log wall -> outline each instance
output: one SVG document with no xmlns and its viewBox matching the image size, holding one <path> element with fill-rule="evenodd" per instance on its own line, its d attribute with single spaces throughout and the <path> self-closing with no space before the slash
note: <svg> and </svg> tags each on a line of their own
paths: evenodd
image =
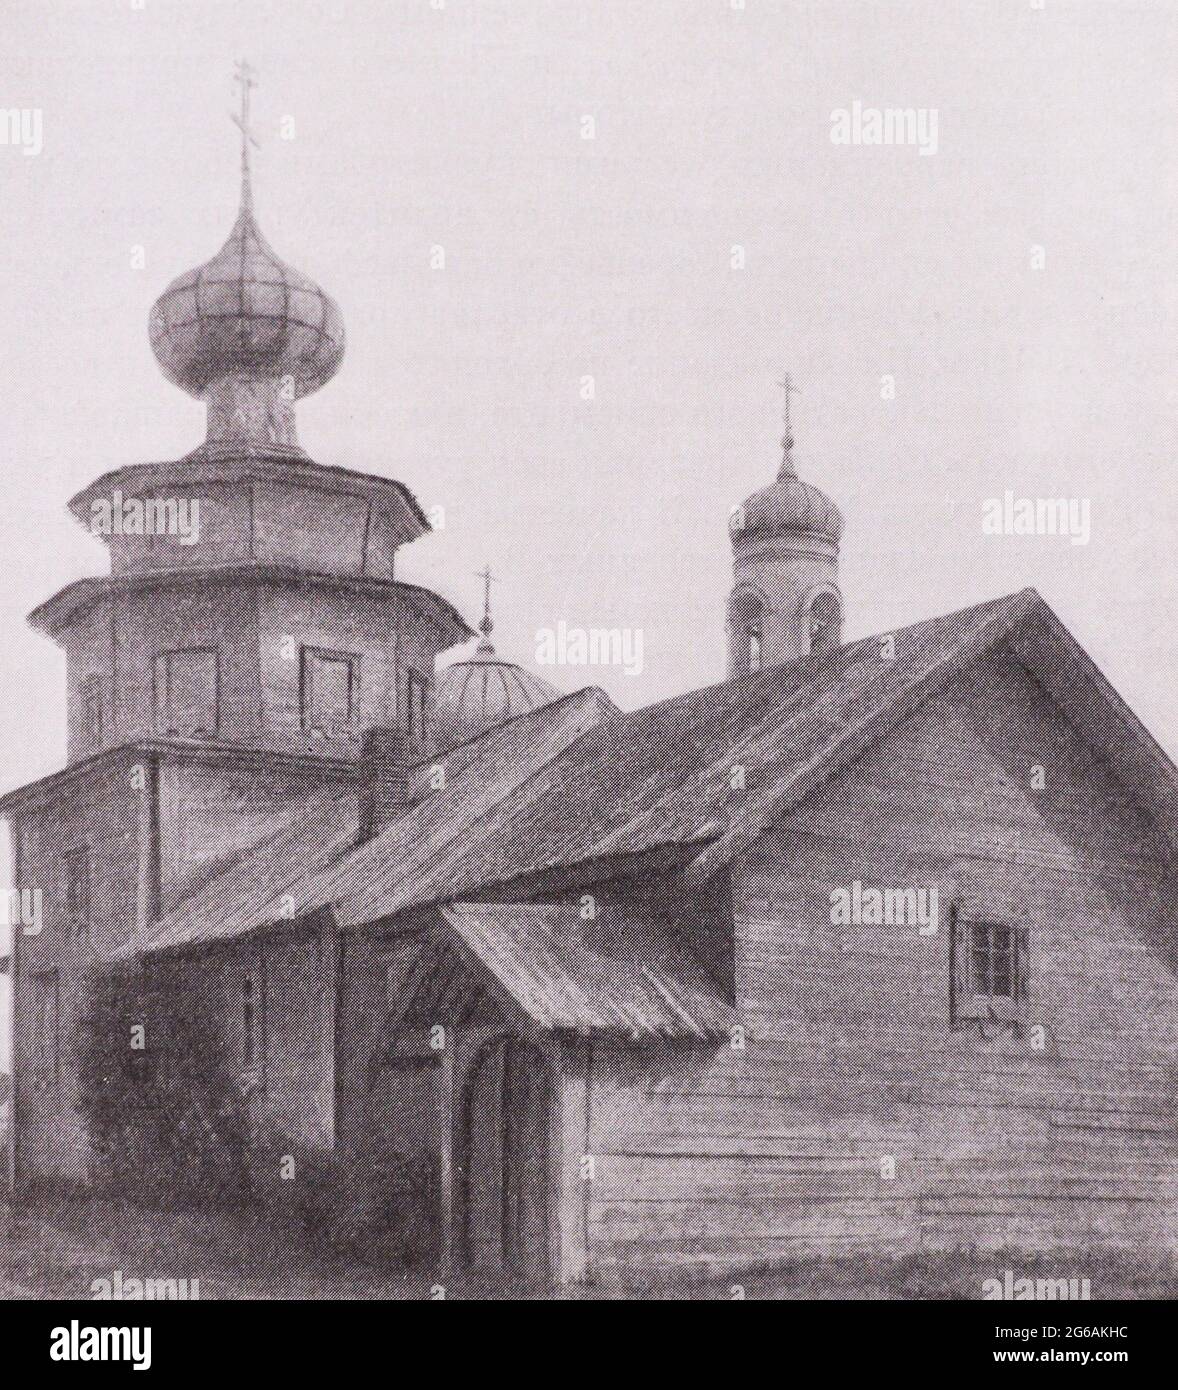
<svg viewBox="0 0 1178 1390">
<path fill-rule="evenodd" d="M 731 1266 L 792 1256 L 976 1243 L 988 1247 L 1174 1246 L 1178 1241 L 1178 1141 L 1174 1105 L 1178 1066 L 1178 984 L 1175 979 L 1173 903 L 1164 856 L 1143 817 L 1021 667 L 997 662 L 962 679 L 817 792 L 733 866 L 737 1001 L 747 1024 L 743 1047 L 653 1055 L 594 1046 L 590 1070 L 590 1144 L 598 1160 L 589 1213 L 590 1263 L 598 1269 L 659 1263 Z M 1029 926 L 1030 976 L 1023 1030 L 954 1023 L 950 1016 L 948 903 L 955 900 Z M 830 892 L 857 880 L 866 886 L 938 887 L 942 912 L 935 936 L 908 925 L 832 925 Z"/>
</svg>

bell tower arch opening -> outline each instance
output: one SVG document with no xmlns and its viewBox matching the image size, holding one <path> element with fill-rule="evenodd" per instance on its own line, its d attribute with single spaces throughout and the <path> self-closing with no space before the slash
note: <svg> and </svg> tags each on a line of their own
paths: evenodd
<svg viewBox="0 0 1178 1390">
<path fill-rule="evenodd" d="M 833 650 L 841 645 L 842 606 L 840 593 L 833 585 L 818 591 L 811 596 L 807 605 L 807 629 L 811 651 Z"/>
<path fill-rule="evenodd" d="M 733 676 L 755 673 L 764 665 L 765 638 L 765 626 L 768 615 L 768 605 L 766 597 L 752 585 L 743 585 L 734 589 L 730 597 L 728 618 L 729 674 Z"/>
</svg>

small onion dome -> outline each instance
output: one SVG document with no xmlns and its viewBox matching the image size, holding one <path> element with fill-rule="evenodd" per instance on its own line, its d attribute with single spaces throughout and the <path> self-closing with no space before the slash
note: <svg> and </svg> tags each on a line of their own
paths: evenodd
<svg viewBox="0 0 1178 1390">
<path fill-rule="evenodd" d="M 292 381 L 294 396 L 306 396 L 332 378 L 343 357 L 345 342 L 343 319 L 337 304 L 315 283 L 280 260 L 261 235 L 247 195 L 226 244 L 211 261 L 178 277 L 163 293 L 152 308 L 149 331 L 152 347 L 165 377 L 193 395 L 203 399 L 212 385 L 231 376 L 256 381 Z"/>
<path fill-rule="evenodd" d="M 451 664 L 442 671 L 435 687 L 433 713 L 433 734 L 438 747 L 447 748 L 476 736 L 497 725 L 561 697 L 560 691 L 520 666 L 500 659 L 488 638 L 484 636 L 472 658 Z"/>
<path fill-rule="evenodd" d="M 843 520 L 839 509 L 820 489 L 799 479 L 793 472 L 783 469 L 775 482 L 751 495 L 732 519 L 732 537 L 776 536 L 801 533 L 818 536 L 834 544 L 838 543 L 842 532 Z"/>
</svg>

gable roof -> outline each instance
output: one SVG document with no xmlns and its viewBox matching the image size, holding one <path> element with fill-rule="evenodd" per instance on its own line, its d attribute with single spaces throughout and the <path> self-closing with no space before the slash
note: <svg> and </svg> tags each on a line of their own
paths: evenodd
<svg viewBox="0 0 1178 1390">
<path fill-rule="evenodd" d="M 1036 592 L 1029 590 L 806 657 L 628 713 L 612 710 L 589 721 L 575 737 L 554 737 L 534 747 L 526 742 L 532 731 L 520 722 L 520 740 L 498 751 L 500 785 L 490 793 L 455 782 L 411 808 L 378 836 L 311 875 L 299 892 L 300 912 L 329 908 L 340 927 L 359 926 L 416 906 L 468 898 L 549 871 L 598 865 L 673 846 L 691 861 L 684 878 L 688 887 L 704 882 L 806 796 L 978 658 L 1005 642 L 1128 786 L 1178 850 L 1178 771 Z M 475 766 L 496 769 L 496 749 L 477 739 Z M 744 768 L 744 787 L 733 790 L 733 770 Z"/>
<path fill-rule="evenodd" d="M 185 897 L 178 905 L 152 922 L 144 936 L 132 939 L 112 955 L 117 960 L 148 952 L 236 937 L 258 925 L 294 918 L 298 890 L 313 868 L 337 858 L 357 843 L 360 830 L 359 801 L 354 789 L 350 795 L 334 786 L 311 791 L 294 813 L 264 839 Z"/>
<path fill-rule="evenodd" d="M 458 903 L 439 909 L 443 930 L 421 939 L 410 948 L 411 960 L 400 967 L 399 1004 L 403 1017 L 437 1018 L 439 1001 L 469 999 L 474 992 L 452 960 L 452 947 L 484 970 L 525 1015 L 542 1028 L 580 1033 L 605 1032 L 629 1038 L 710 1039 L 725 1036 L 738 1018 L 689 951 L 655 920 L 631 914 L 611 914 L 608 921 L 583 922 L 577 908 L 566 904 Z"/>
<path fill-rule="evenodd" d="M 542 763 L 550 759 L 614 707 L 602 691 L 589 687 L 520 716 L 448 751 L 412 773 L 416 791 L 425 793 L 375 839 L 361 843 L 357 795 L 328 790 L 313 793 L 290 822 L 209 881 L 114 954 L 115 959 L 228 939 L 327 907 L 336 866 L 347 860 L 350 874 L 367 873 L 373 846 L 382 841 L 379 861 L 388 860 L 396 843 L 405 873 L 508 796 Z M 443 790 L 428 791 L 434 768 L 443 772 Z"/>
</svg>

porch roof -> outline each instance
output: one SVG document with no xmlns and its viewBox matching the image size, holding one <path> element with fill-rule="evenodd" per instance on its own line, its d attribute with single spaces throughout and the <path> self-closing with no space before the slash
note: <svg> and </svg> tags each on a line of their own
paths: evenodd
<svg viewBox="0 0 1178 1390">
<path fill-rule="evenodd" d="M 477 958 L 528 1017 L 543 1028 L 581 1033 L 607 1032 L 635 1039 L 666 1038 L 703 1040 L 726 1036 L 739 1015 L 725 1002 L 688 947 L 675 940 L 667 928 L 647 917 L 612 912 L 606 920 L 586 923 L 574 904 L 467 903 L 444 905 L 439 914 L 467 951 Z"/>
</svg>

